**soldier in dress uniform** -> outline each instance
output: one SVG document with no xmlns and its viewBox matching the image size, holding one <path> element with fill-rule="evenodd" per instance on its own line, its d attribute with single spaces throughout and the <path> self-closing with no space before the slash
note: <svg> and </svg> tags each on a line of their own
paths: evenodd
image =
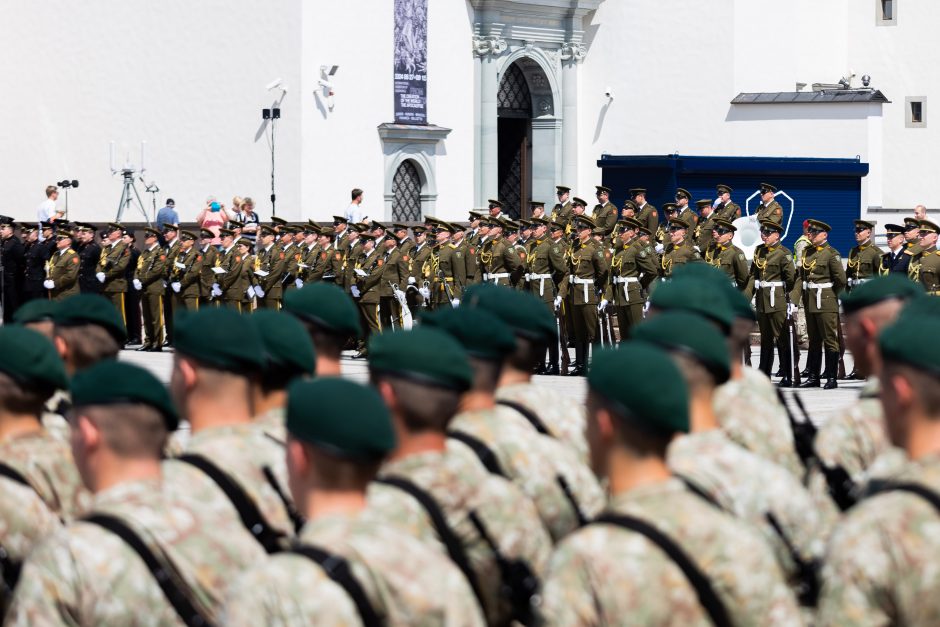
<svg viewBox="0 0 940 627">
<path fill-rule="evenodd" d="M 648 203 L 646 199 L 647 190 L 644 188 L 633 188 L 629 190 L 631 199 L 636 205 L 636 215 L 634 216 L 640 224 L 654 234 L 657 233 L 659 225 L 659 214 L 657 208 Z"/>
<path fill-rule="evenodd" d="M 165 294 L 164 277 L 168 276 L 167 265 L 172 266 L 172 262 L 168 263 L 167 252 L 159 244 L 160 232 L 150 227 L 144 229 L 145 235 L 145 247 L 139 258 L 133 280 L 134 287 L 140 294 L 145 338 L 139 351 L 161 352 L 164 340 L 163 300 Z"/>
<path fill-rule="evenodd" d="M 125 294 L 128 288 L 126 276 L 126 271 L 131 259 L 130 250 L 122 240 L 124 228 L 120 223 L 109 223 L 106 232 L 106 244 L 102 247 L 96 269 L 96 278 L 102 286 L 102 295 L 109 299 L 126 322 L 126 314 L 124 304 Z"/>
<path fill-rule="evenodd" d="M 676 194 L 676 204 L 679 212 L 678 217 L 687 223 L 692 230 L 697 226 L 699 217 L 692 209 L 689 203 L 691 202 L 691 195 L 689 191 L 683 188 L 678 188 Z"/>
<path fill-rule="evenodd" d="M 604 229 L 606 235 L 611 235 L 619 217 L 617 207 L 608 200 L 612 189 L 602 186 L 596 186 L 596 196 L 599 203 L 593 208 L 592 219 L 598 228 Z"/>
<path fill-rule="evenodd" d="M 402 315 L 400 303 L 395 297 L 395 288 L 402 289 L 407 286 L 408 270 L 408 260 L 402 254 L 398 245 L 398 239 L 393 236 L 385 238 L 382 243 L 383 247 L 380 253 L 382 262 L 379 268 L 373 272 L 366 282 L 368 289 L 374 284 L 379 294 L 379 308 L 381 331 L 387 331 L 402 327 Z"/>
<path fill-rule="evenodd" d="M 641 224 L 633 218 L 626 218 L 620 222 L 622 229 L 615 243 L 615 249 L 610 267 L 610 281 L 605 298 L 613 304 L 618 321 L 621 343 L 628 338 L 631 328 L 642 321 L 645 300 L 641 294 L 654 281 L 658 274 L 658 268 L 647 246 L 638 240 L 638 235 Z"/>
<path fill-rule="evenodd" d="M 483 274 L 482 278 L 483 282 L 488 282 L 500 285 L 510 286 L 512 274 L 521 264 L 518 254 L 508 242 L 503 238 L 503 222 L 490 220 L 489 224 L 490 228 L 489 233 L 480 250 L 479 257 Z"/>
<path fill-rule="evenodd" d="M 100 255 L 100 247 L 95 241 L 95 234 L 98 228 L 91 224 L 82 222 L 74 222 L 75 228 L 73 232 L 75 237 L 76 250 L 80 257 L 78 285 L 81 293 L 100 294 L 101 285 L 97 280 L 95 276 Z"/>
<path fill-rule="evenodd" d="M 744 252 L 732 243 L 736 228 L 732 223 L 722 219 L 714 219 L 714 234 L 715 240 L 710 251 L 705 253 L 705 261 L 722 271 L 732 282 L 738 290 L 743 290 L 748 286 L 749 270 Z"/>
<path fill-rule="evenodd" d="M 430 306 L 421 289 L 429 288 L 433 277 L 430 272 L 430 266 L 426 265 L 430 257 L 432 248 L 428 241 L 428 228 L 420 225 L 413 228 L 415 239 L 415 245 L 410 254 L 409 265 L 408 288 L 406 294 L 409 307 L 414 313 L 418 308 Z M 467 251 L 467 270 L 475 265 L 475 245 L 468 236 L 465 240 Z"/>
<path fill-rule="evenodd" d="M 354 283 L 351 289 L 351 294 L 358 308 L 360 325 L 364 331 L 357 338 L 357 347 L 358 351 L 354 358 L 363 358 L 368 354 L 367 350 L 368 340 L 372 335 L 381 333 L 381 325 L 378 312 L 380 298 L 377 284 L 377 280 L 370 280 L 371 275 L 380 271 L 383 263 L 384 252 L 375 247 L 375 235 L 370 231 L 366 231 L 361 234 L 363 242 L 363 247 L 354 265 Z"/>
<path fill-rule="evenodd" d="M 220 229 L 220 235 L 222 249 L 217 256 L 213 271 L 216 281 L 213 285 L 213 295 L 223 305 L 241 312 L 244 298 L 251 279 L 245 275 L 242 263 L 244 256 L 237 251 L 233 231 L 226 229 Z"/>
<path fill-rule="evenodd" d="M 633 201 L 628 199 L 624 201 L 623 207 L 621 209 L 621 219 L 625 218 L 629 218 L 636 219 L 637 213 L 637 205 Z"/>
<path fill-rule="evenodd" d="M 548 218 L 545 214 L 545 203 L 541 201 L 530 201 L 530 218 L 534 219 L 537 218 Z"/>
<path fill-rule="evenodd" d="M 883 251 L 875 245 L 872 238 L 875 222 L 860 220 L 854 220 L 857 245 L 850 250 L 847 265 L 847 290 L 850 291 L 879 273 Z"/>
<path fill-rule="evenodd" d="M 459 303 L 466 285 L 466 269 L 467 265 L 465 256 L 451 240 L 451 235 L 458 229 L 455 225 L 442 221 L 434 221 L 433 228 L 436 242 L 429 259 L 431 269 L 434 277 L 430 292 L 432 308 L 436 308 L 449 306 L 456 307 Z"/>
<path fill-rule="evenodd" d="M 571 316 L 573 321 L 576 357 L 574 367 L 569 375 L 583 375 L 586 371 L 590 348 L 595 341 L 598 321 L 598 311 L 605 309 L 609 302 L 603 296 L 609 270 L 609 261 L 604 249 L 596 244 L 590 235 L 594 225 L 590 218 L 578 215 L 572 222 L 572 227 L 578 238 L 569 256 L 569 276 L 561 284 L 559 294 L 563 300 L 570 294 Z"/>
<path fill-rule="evenodd" d="M 0 305 L 3 311 L 3 323 L 12 323 L 13 316 L 19 305 L 21 292 L 24 257 L 25 253 L 23 243 L 15 234 L 15 225 L 13 219 L 7 216 L 0 216 Z"/>
<path fill-rule="evenodd" d="M 879 269 L 879 274 L 884 275 L 889 274 L 899 274 L 907 276 L 911 255 L 906 253 L 907 249 L 905 245 L 904 232 L 904 226 L 893 224 L 885 224 L 888 251 L 883 254 Z"/>
<path fill-rule="evenodd" d="M 547 307 L 550 311 L 554 311 L 557 291 L 556 285 L 566 276 L 568 267 L 566 257 L 567 246 L 561 238 L 563 226 L 557 223 L 551 223 L 543 218 L 534 218 L 533 222 L 535 227 L 531 250 L 526 258 L 525 268 L 528 291 Z M 541 371 L 537 374 L 559 375 L 559 349 L 557 341 L 553 341 L 548 344 L 548 367 L 545 369 L 543 355 Z M 548 236 L 550 226 L 557 234 L 554 238 Z"/>
<path fill-rule="evenodd" d="M 170 286 L 173 297 L 173 311 L 198 311 L 200 296 L 200 283 L 204 261 L 203 254 L 196 245 L 197 236 L 195 232 L 183 229 L 179 234 L 180 248 L 176 257 L 167 261 L 171 265 L 170 276 Z"/>
<path fill-rule="evenodd" d="M 713 231 L 715 223 L 715 219 L 719 217 L 714 210 L 710 200 L 706 199 L 696 201 L 696 203 L 700 217 L 699 221 L 693 232 L 693 241 L 694 245 L 703 256 L 712 244 L 714 237 Z"/>
<path fill-rule="evenodd" d="M 410 259 L 413 251 L 416 245 L 414 241 L 408 236 L 409 230 L 406 225 L 399 223 L 395 223 L 393 226 L 393 234 L 397 240 L 400 253 Z"/>
<path fill-rule="evenodd" d="M 569 200 L 570 194 L 570 187 L 560 185 L 556 187 L 556 196 L 558 201 L 551 212 L 550 220 L 565 223 L 569 221 L 572 212 L 571 201 Z"/>
<path fill-rule="evenodd" d="M 838 338 L 839 312 L 838 295 L 844 290 L 847 281 L 839 253 L 827 241 L 831 226 L 819 220 L 810 220 L 808 230 L 812 244 L 806 248 L 797 268 L 798 278 L 790 302 L 802 302 L 806 312 L 809 345 L 807 361 L 810 372 L 808 378 L 800 387 L 820 387 L 820 372 L 825 350 L 825 389 L 837 388 L 837 373 L 840 347 Z"/>
<path fill-rule="evenodd" d="M 760 222 L 760 233 L 763 244 L 756 247 L 750 268 L 750 275 L 753 281 L 757 318 L 761 339 L 761 348 L 759 369 L 769 377 L 773 371 L 774 346 L 778 351 L 782 376 L 779 387 L 792 387 L 789 343 L 790 339 L 784 332 L 787 316 L 795 314 L 795 304 L 791 306 L 788 296 L 795 286 L 796 270 L 789 250 L 779 243 L 784 227 L 771 219 Z"/>
<path fill-rule="evenodd" d="M 758 221 L 764 221 L 769 220 L 782 223 L 783 219 L 783 208 L 775 199 L 775 195 L 777 188 L 770 184 L 766 183 L 761 183 L 759 188 L 761 193 L 761 204 L 757 209 L 756 213 Z"/>
<path fill-rule="evenodd" d="M 720 184 L 716 187 L 718 196 L 717 200 L 718 204 L 714 206 L 714 216 L 732 222 L 741 216 L 741 207 L 731 200 L 732 188 L 724 184 Z"/>
<path fill-rule="evenodd" d="M 199 292 L 200 303 L 202 307 L 217 306 L 219 301 L 213 293 L 213 286 L 216 282 L 217 276 L 212 269 L 217 266 L 217 262 L 219 258 L 220 252 L 218 248 L 211 243 L 215 236 L 212 231 L 205 229 L 200 229 L 199 234 L 199 243 L 198 250 L 203 255 L 203 260 L 199 282 L 200 287 Z"/>
<path fill-rule="evenodd" d="M 260 229 L 260 246 L 255 261 L 252 279 L 259 308 L 279 309 L 282 295 L 282 279 L 286 271 L 288 252 L 276 245 L 275 240 L 276 235 L 270 226 L 262 225 Z"/>
<path fill-rule="evenodd" d="M 663 211 L 665 219 L 654 232 L 657 252 L 663 253 L 670 241 L 669 231 L 670 227 L 670 220 L 678 218 L 678 208 L 676 204 L 670 202 L 663 205 Z"/>
<path fill-rule="evenodd" d="M 24 272 L 22 292 L 22 303 L 39 298 L 46 298 L 47 293 L 42 283 L 47 279 L 47 264 L 55 249 L 55 243 L 54 234 L 56 230 L 56 224 L 44 222 L 42 226 L 43 230 L 43 241 L 39 241 L 39 235 L 35 223 L 25 223 L 20 226 L 24 245 Z"/>
<path fill-rule="evenodd" d="M 124 306 L 126 317 L 128 336 L 128 345 L 139 345 L 143 343 L 142 334 L 143 328 L 141 306 L 141 295 L 134 285 L 133 281 L 141 253 L 136 244 L 136 235 L 132 229 L 125 229 L 122 235 L 122 240 L 130 254 L 130 258 L 125 271 L 125 277 L 128 287 L 125 296 Z"/>
<path fill-rule="evenodd" d="M 922 250 L 911 260 L 911 267 L 917 269 L 917 278 L 929 295 L 940 296 L 940 252 L 937 248 L 938 233 L 940 233 L 940 226 L 928 220 L 921 220 L 919 224 L 919 244 Z"/>
<path fill-rule="evenodd" d="M 79 284 L 80 258 L 72 247 L 73 234 L 66 228 L 60 228 L 56 233 L 54 240 L 56 250 L 47 263 L 46 278 L 43 283 L 43 287 L 49 290 L 49 297 L 55 301 L 60 301 L 79 293 Z"/>
<path fill-rule="evenodd" d="M 701 258 L 693 247 L 691 241 L 688 237 L 689 223 L 674 217 L 668 220 L 668 231 L 669 243 L 665 245 L 660 261 L 660 278 L 670 279 L 675 268 Z"/>
<path fill-rule="evenodd" d="M 904 218 L 904 235 L 907 248 L 911 256 L 917 255 L 922 250 L 919 241 L 920 220 L 908 217 L 909 218 Z"/>
</svg>

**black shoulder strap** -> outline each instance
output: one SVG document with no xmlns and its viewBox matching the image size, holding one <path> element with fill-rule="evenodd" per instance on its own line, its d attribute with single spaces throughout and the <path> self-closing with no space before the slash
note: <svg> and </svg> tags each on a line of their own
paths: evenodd
<svg viewBox="0 0 940 627">
<path fill-rule="evenodd" d="M 195 606 L 186 590 L 179 586 L 170 569 L 165 567 L 136 532 L 135 532 L 121 519 L 112 515 L 97 513 L 81 519 L 85 522 L 95 524 L 118 536 L 138 554 L 144 562 L 164 594 L 167 600 L 177 613 L 182 621 L 189 626 L 208 626 L 212 624 L 211 620 Z"/>
<path fill-rule="evenodd" d="M 32 486 L 22 474 L 11 466 L 3 462 L 0 462 L 0 476 L 4 477 L 28 487 Z"/>
<path fill-rule="evenodd" d="M 494 452 L 481 440 L 464 432 L 453 430 L 449 430 L 446 436 L 461 442 L 471 448 L 478 457 L 484 466 L 489 472 L 503 477 L 507 477 L 500 464 Z"/>
<path fill-rule="evenodd" d="M 444 544 L 450 558 L 464 574 L 471 588 L 481 607 L 485 607 L 477 579 L 466 554 L 462 543 L 448 524 L 441 508 L 431 495 L 412 482 L 404 478 L 395 476 L 391 476 L 376 479 L 377 483 L 395 487 L 407 493 L 420 503 L 428 515 L 440 541 Z"/>
<path fill-rule="evenodd" d="M 524 417 L 540 433 L 547 436 L 554 437 L 552 433 L 547 428 L 543 422 L 533 411 L 521 404 L 514 401 L 499 399 L 496 404 L 508 407 L 516 411 Z"/>
<path fill-rule="evenodd" d="M 618 526 L 641 534 L 662 549 L 669 557 L 683 572 L 688 580 L 695 590 L 701 604 L 716 627 L 732 626 L 727 610 L 706 576 L 683 550 L 667 536 L 646 522 L 631 516 L 613 513 L 604 513 L 592 522 L 592 524 L 609 524 Z"/>
<path fill-rule="evenodd" d="M 872 482 L 869 496 L 886 492 L 897 491 L 910 493 L 920 497 L 929 503 L 940 513 L 940 494 L 929 488 L 919 483 L 911 482 L 901 482 L 880 481 L 876 482 Z"/>
<path fill-rule="evenodd" d="M 385 620 L 380 619 L 362 587 L 353 575 L 348 561 L 339 555 L 333 554 L 313 545 L 301 544 L 292 547 L 291 552 L 307 557 L 319 565 L 328 577 L 344 589 L 356 606 L 364 627 L 380 627 L 385 624 Z"/>
<path fill-rule="evenodd" d="M 174 459 L 195 466 L 213 480 L 234 506 L 243 525 L 263 547 L 267 553 L 272 554 L 282 550 L 281 542 L 284 537 L 283 533 L 272 528 L 262 514 L 257 505 L 249 496 L 243 488 L 239 485 L 217 466 L 203 456 L 195 454 L 185 454 Z"/>
</svg>

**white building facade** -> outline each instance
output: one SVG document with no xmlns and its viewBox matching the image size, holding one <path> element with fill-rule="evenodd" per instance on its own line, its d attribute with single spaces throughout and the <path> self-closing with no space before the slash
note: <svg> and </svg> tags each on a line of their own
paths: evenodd
<svg viewBox="0 0 940 627">
<path fill-rule="evenodd" d="M 597 164 L 603 155 L 690 155 L 728 157 L 858 158 L 870 168 L 862 180 L 858 214 L 889 222 L 918 203 L 937 207 L 940 197 L 929 181 L 940 150 L 940 125 L 927 118 L 940 81 L 933 70 L 940 54 L 928 36 L 940 19 L 940 6 L 929 0 L 714 0 L 657 0 L 427 0 L 427 125 L 395 125 L 393 72 L 395 0 L 349 0 L 329 3 L 298 0 L 184 2 L 180 0 L 76 3 L 52 0 L 12 7 L 0 28 L 9 53 L 0 71 L 8 95 L 0 101 L 4 129 L 0 168 L 6 186 L 0 213 L 30 220 L 47 184 L 66 178 L 80 180 L 80 187 L 70 192 L 70 220 L 114 220 L 122 185 L 108 166 L 108 142 L 115 141 L 120 161 L 138 161 L 139 141 L 147 141 L 144 181 L 158 183 L 157 208 L 173 196 L 182 221 L 192 221 L 207 197 L 253 196 L 263 219 L 271 216 L 271 120 L 262 120 L 262 108 L 280 108 L 275 137 L 277 215 L 292 220 L 324 220 L 345 210 L 352 187 L 365 189 L 365 212 L 373 219 L 416 221 L 428 214 L 457 221 L 496 196 L 524 215 L 531 199 L 553 203 L 555 184 L 565 184 L 590 201 L 604 176 Z M 802 102 L 792 92 L 811 93 L 813 83 L 837 84 L 841 78 L 858 91 L 866 74 L 881 96 Z M 614 189 L 614 202 L 625 199 L 627 189 Z M 285 89 L 265 89 L 277 77 Z M 151 198 L 143 199 L 152 220 Z M 132 212 L 124 220 L 144 221 Z"/>
</svg>

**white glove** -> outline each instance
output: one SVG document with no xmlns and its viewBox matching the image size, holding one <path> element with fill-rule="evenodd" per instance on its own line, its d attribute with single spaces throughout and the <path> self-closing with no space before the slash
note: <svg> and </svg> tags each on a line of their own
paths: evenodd
<svg viewBox="0 0 940 627">
<path fill-rule="evenodd" d="M 134 280 L 133 278 L 133 285 L 135 289 L 135 290 L 139 291 L 143 288 L 142 284 L 140 280 L 135 278 Z"/>
<path fill-rule="evenodd" d="M 359 268 L 356 268 L 354 271 L 357 276 L 364 277 L 368 276 L 366 272 Z"/>
<path fill-rule="evenodd" d="M 430 290 L 426 287 L 421 287 L 423 288 L 419 288 L 419 292 L 425 300 L 430 300 Z"/>
<path fill-rule="evenodd" d="M 302 279 L 298 278 L 294 281 L 296 288 L 299 289 L 303 287 L 304 283 Z"/>
<path fill-rule="evenodd" d="M 171 283 L 171 288 L 175 293 L 179 293 L 181 289 L 181 283 L 179 282 L 175 282 Z"/>
<path fill-rule="evenodd" d="M 220 287 L 219 284 L 215 283 L 212 285 L 211 292 L 211 296 L 216 297 L 220 297 L 222 296 L 222 292 Z"/>
<path fill-rule="evenodd" d="M 791 303 L 787 305 L 787 313 L 792 316 L 797 314 L 798 308 L 799 307 L 795 304 Z"/>
<path fill-rule="evenodd" d="M 414 276 L 408 278 L 408 283 L 409 285 L 413 285 L 416 284 L 416 280 Z"/>
<path fill-rule="evenodd" d="M 350 291 L 353 297 L 355 298 L 359 298 L 360 296 L 360 291 L 358 287 L 359 286 L 354 285 L 350 287 Z"/>
<path fill-rule="evenodd" d="M 556 295 L 555 299 L 554 300 L 554 307 L 556 310 L 559 309 L 562 301 L 562 297 L 560 295 Z"/>
<path fill-rule="evenodd" d="M 662 253 L 664 251 L 664 247 L 663 244 L 657 244 L 655 247 L 655 251 L 658 253 Z"/>
<path fill-rule="evenodd" d="M 457 308 L 460 304 L 460 300 L 458 299 L 454 299 L 450 301 L 453 308 Z"/>
<path fill-rule="evenodd" d="M 263 289 L 259 286 L 255 286 L 254 291 L 255 295 L 259 298 L 263 298 L 265 297 L 265 293 Z"/>
<path fill-rule="evenodd" d="M 48 279 L 43 282 L 43 286 L 47 289 L 53 289 L 55 288 L 55 284 L 53 280 L 49 279 Z"/>
<path fill-rule="evenodd" d="M 96 273 L 96 278 L 100 283 L 104 283 L 105 281 L 105 273 L 101 272 Z"/>
<path fill-rule="evenodd" d="M 608 304 L 608 300 L 603 298 L 598 306 L 598 310 L 603 312 L 606 308 Z"/>
<path fill-rule="evenodd" d="M 249 286 L 246 290 L 246 294 L 249 299 L 251 299 L 255 297 L 255 290 L 253 286 Z"/>
</svg>

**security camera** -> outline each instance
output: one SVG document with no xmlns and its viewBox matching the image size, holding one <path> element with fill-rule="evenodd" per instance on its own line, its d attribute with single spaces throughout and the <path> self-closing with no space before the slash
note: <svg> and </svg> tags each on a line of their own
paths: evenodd
<svg viewBox="0 0 940 627">
<path fill-rule="evenodd" d="M 333 77 L 337 72 L 340 66 L 334 65 L 329 66 L 325 65 L 321 65 L 320 68 L 322 74 L 326 76 Z"/>
<path fill-rule="evenodd" d="M 266 86 L 266 90 L 270 91 L 281 87 L 282 83 L 282 79 L 281 78 L 277 78 Z"/>
<path fill-rule="evenodd" d="M 608 86 L 608 87 L 605 88 L 605 92 L 604 93 L 605 97 L 612 100 L 614 97 L 613 93 L 612 88 Z"/>
<path fill-rule="evenodd" d="M 319 88 L 320 87 L 332 95 L 334 90 L 334 87 L 332 83 L 322 79 L 318 81 Z"/>
</svg>

